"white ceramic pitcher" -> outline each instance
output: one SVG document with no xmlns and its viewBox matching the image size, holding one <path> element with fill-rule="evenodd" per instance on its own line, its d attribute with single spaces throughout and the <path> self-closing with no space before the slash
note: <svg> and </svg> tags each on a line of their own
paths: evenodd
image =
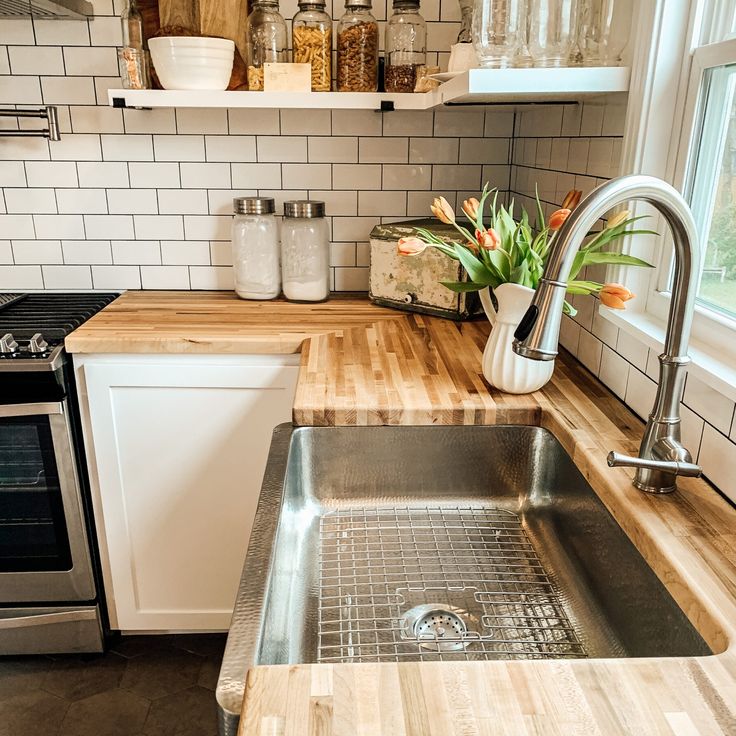
<svg viewBox="0 0 736 736">
<path fill-rule="evenodd" d="M 493 290 L 498 302 L 498 312 L 494 309 L 488 288 L 478 291 L 485 312 L 492 326 L 492 330 L 484 350 L 482 365 L 483 375 L 490 384 L 501 391 L 514 394 L 524 394 L 532 392 L 544 386 L 551 378 L 554 368 L 554 361 L 537 361 L 517 355 L 512 349 L 513 335 L 518 325 L 531 303 L 534 293 L 533 289 L 513 283 L 505 283 Z"/>
</svg>

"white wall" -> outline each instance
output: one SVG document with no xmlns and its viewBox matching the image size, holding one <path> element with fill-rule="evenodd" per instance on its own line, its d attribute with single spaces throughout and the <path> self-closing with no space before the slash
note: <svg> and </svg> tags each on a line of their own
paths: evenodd
<svg viewBox="0 0 736 736">
<path fill-rule="evenodd" d="M 0 105 L 30 106 L 48 102 L 60 106 L 62 141 L 0 138 L 0 290 L 93 288 L 98 289 L 227 289 L 232 287 L 229 233 L 232 196 L 258 194 L 284 199 L 311 197 L 325 200 L 331 225 L 333 286 L 336 290 L 367 289 L 368 235 L 376 222 L 427 215 L 432 196 L 443 194 L 453 203 L 478 190 L 487 179 L 505 190 L 508 186 L 513 113 L 473 111 L 375 113 L 361 111 L 283 110 L 123 110 L 107 107 L 107 88 L 119 86 L 115 45 L 120 43 L 120 22 L 110 0 L 95 0 L 96 17 L 90 21 L 0 20 Z M 457 36 L 459 11 L 457 0 L 424 0 L 421 10 L 428 22 L 429 61 L 446 63 L 446 50 Z M 374 7 L 378 19 L 386 18 L 386 0 Z M 297 4 L 292 0 L 281 7 L 289 19 Z M 342 4 L 335 0 L 333 18 L 342 14 Z M 0 125 L 14 128 L 15 120 L 2 119 Z"/>
</svg>

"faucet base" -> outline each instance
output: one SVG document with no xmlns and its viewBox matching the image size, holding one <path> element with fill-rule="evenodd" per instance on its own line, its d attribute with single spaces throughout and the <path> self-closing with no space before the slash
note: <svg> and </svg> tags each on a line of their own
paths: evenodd
<svg viewBox="0 0 736 736">
<path fill-rule="evenodd" d="M 643 492 L 656 495 L 673 493 L 677 488 L 676 484 L 666 487 L 661 487 L 655 486 L 642 482 L 635 478 L 633 481 L 633 485 L 638 489 Z"/>
</svg>

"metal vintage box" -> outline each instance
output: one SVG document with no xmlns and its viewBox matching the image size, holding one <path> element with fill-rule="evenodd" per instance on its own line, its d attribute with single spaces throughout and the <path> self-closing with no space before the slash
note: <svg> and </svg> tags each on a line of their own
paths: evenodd
<svg viewBox="0 0 736 736">
<path fill-rule="evenodd" d="M 431 218 L 413 220 L 375 226 L 370 235 L 371 258 L 369 296 L 372 301 L 380 305 L 459 320 L 468 319 L 481 311 L 478 295 L 474 292 L 458 294 L 441 285 L 441 281 L 468 281 L 468 276 L 459 262 L 449 258 L 435 249 L 429 248 L 420 255 L 411 257 L 399 255 L 397 249 L 398 240 L 402 237 L 416 235 L 415 227 L 425 228 L 444 240 L 455 240 L 459 235 L 452 226 L 443 224 Z"/>
</svg>

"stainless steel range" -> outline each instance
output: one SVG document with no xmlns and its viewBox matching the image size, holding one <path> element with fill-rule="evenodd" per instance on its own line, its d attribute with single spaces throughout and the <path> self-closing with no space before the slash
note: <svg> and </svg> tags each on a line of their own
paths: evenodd
<svg viewBox="0 0 736 736">
<path fill-rule="evenodd" d="M 91 511 L 71 359 L 64 351 L 64 337 L 116 298 L 111 294 L 0 294 L 0 654 L 79 652 L 101 651 L 103 647 L 103 615 L 101 611 Z"/>
</svg>

